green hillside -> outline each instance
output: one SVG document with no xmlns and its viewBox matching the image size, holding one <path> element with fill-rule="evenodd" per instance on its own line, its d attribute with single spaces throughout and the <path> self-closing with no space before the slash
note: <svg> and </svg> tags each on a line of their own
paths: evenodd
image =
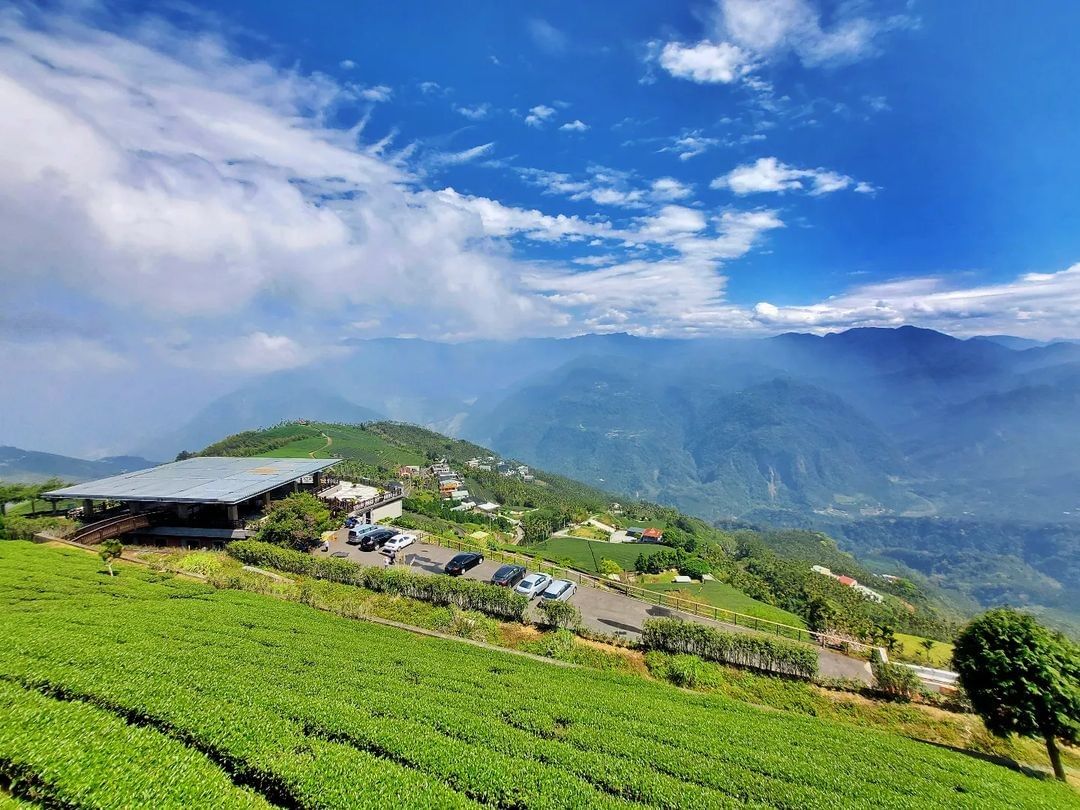
<svg viewBox="0 0 1080 810">
<path fill-rule="evenodd" d="M 786 807 L 1075 807 L 1072 790 L 929 744 L 676 689 L 630 676 L 569 667 L 323 614 L 303 605 L 212 587 L 126 564 L 110 579 L 92 555 L 8 541 L 0 546 L 0 708 L 0 781 L 14 793 L 46 806 L 539 807 L 781 806 Z"/>
<path fill-rule="evenodd" d="M 909 582 L 892 584 L 876 579 L 825 536 L 807 531 L 734 531 L 720 529 L 676 509 L 614 496 L 570 478 L 535 469 L 533 481 L 467 468 L 468 459 L 493 455 L 489 449 L 467 441 L 450 438 L 418 426 L 384 421 L 357 425 L 318 423 L 287 423 L 268 430 L 237 434 L 205 449 L 203 454 L 343 457 L 337 469 L 343 476 L 358 475 L 386 481 L 401 464 L 424 464 L 443 457 L 464 477 L 465 486 L 476 501 L 493 500 L 520 514 L 525 530 L 522 551 L 598 574 L 600 558 L 612 559 L 627 571 L 634 571 L 638 556 L 669 548 L 607 543 L 549 536 L 556 530 L 599 513 L 605 521 L 621 528 L 633 525 L 661 527 L 671 548 L 664 569 L 679 569 L 692 564 L 711 571 L 719 582 L 689 590 L 704 603 L 785 624 L 848 632 L 880 642 L 880 627 L 950 640 L 957 614 Z M 436 493 L 418 488 L 410 494 L 401 526 L 459 538 L 483 530 L 495 544 L 516 540 L 509 523 L 496 526 L 469 513 L 451 513 L 440 509 Z M 884 605 L 873 604 L 834 582 L 809 571 L 812 564 L 825 564 L 870 583 L 888 594 Z M 831 611 L 827 619 L 811 621 L 815 604 L 827 599 Z M 646 578 L 637 584 L 668 591 L 672 586 Z M 614 515 L 607 511 L 616 498 L 623 509 Z"/>
</svg>

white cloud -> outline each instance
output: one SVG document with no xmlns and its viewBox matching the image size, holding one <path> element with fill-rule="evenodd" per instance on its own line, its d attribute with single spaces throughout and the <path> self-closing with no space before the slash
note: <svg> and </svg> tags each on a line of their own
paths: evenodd
<svg viewBox="0 0 1080 810">
<path fill-rule="evenodd" d="M 735 45 L 726 42 L 714 43 L 704 41 L 688 46 L 673 42 L 666 43 L 660 51 L 658 59 L 661 66 L 673 76 L 701 83 L 731 83 L 748 73 L 752 67 L 750 56 L 747 52 Z"/>
<path fill-rule="evenodd" d="M 653 181 L 651 188 L 652 195 L 655 199 L 673 201 L 683 199 L 692 195 L 692 188 L 671 177 L 663 177 Z"/>
<path fill-rule="evenodd" d="M 227 370 L 262 373 L 299 367 L 309 362 L 309 353 L 298 342 L 287 336 L 281 335 L 272 335 L 259 331 L 243 337 L 223 346 L 215 360 L 217 367 Z"/>
<path fill-rule="evenodd" d="M 1025 274 L 1006 282 L 965 287 L 958 286 L 943 277 L 919 277 L 861 286 L 818 303 L 798 306 L 780 306 L 761 301 L 754 309 L 753 318 L 760 324 L 771 329 L 796 329 L 823 332 L 861 326 L 894 326 L 916 324 L 960 335 L 1008 333 L 1044 339 L 1080 333 L 1080 267 L 1080 262 L 1058 272 Z"/>
<path fill-rule="evenodd" d="M 851 177 L 824 168 L 808 169 L 799 169 L 783 163 L 774 157 L 763 157 L 751 164 L 744 164 L 713 180 L 709 186 L 714 189 L 728 189 L 738 195 L 794 190 L 805 191 L 812 196 L 828 194 L 854 186 L 854 190 L 860 193 L 872 193 L 876 190 L 867 183 L 854 181 Z"/>
<path fill-rule="evenodd" d="M 700 155 L 721 143 L 719 139 L 703 135 L 700 130 L 686 131 L 673 138 L 671 143 L 658 151 L 663 152 L 673 152 L 684 162 Z"/>
<path fill-rule="evenodd" d="M 541 104 L 531 108 L 525 119 L 527 125 L 539 128 L 555 114 L 555 108 Z"/>
<path fill-rule="evenodd" d="M 706 217 L 701 211 L 683 206 L 673 205 L 666 205 L 656 214 L 643 220 L 641 226 L 642 233 L 650 236 L 663 237 L 679 234 L 701 231 L 706 227 Z"/>
<path fill-rule="evenodd" d="M 352 60 L 346 59 L 339 62 L 339 67 L 345 70 L 351 70 L 355 68 L 357 64 Z"/>
<path fill-rule="evenodd" d="M 917 24 L 913 18 L 905 15 L 878 17 L 859 14 L 859 4 L 851 4 L 839 7 L 830 28 L 823 25 L 820 11 L 811 0 L 720 0 L 716 33 L 757 54 L 778 56 L 791 51 L 807 66 L 839 62 L 852 62 L 877 53 L 879 36 L 888 31 Z"/>
<path fill-rule="evenodd" d="M 457 152 L 443 152 L 435 155 L 429 159 L 430 163 L 443 166 L 450 165 L 458 165 L 469 162 L 490 153 L 494 146 L 494 142 L 490 142 Z"/>
<path fill-rule="evenodd" d="M 566 123 L 560 126 L 559 129 L 563 131 L 580 132 L 587 131 L 590 127 L 579 119 L 575 119 L 574 121 Z"/>
<path fill-rule="evenodd" d="M 377 146 L 357 145 L 355 133 L 321 124 L 353 92 L 328 80 L 237 58 L 218 37 L 170 29 L 162 20 L 122 33 L 104 33 L 74 18 L 35 18 L 32 25 L 10 11 L 0 14 L 0 104 L 16 126 L 0 127 L 0 278 L 9 290 L 17 285 L 66 290 L 70 307 L 106 305 L 133 333 L 157 331 L 152 323 L 200 318 L 197 340 L 216 342 L 245 322 L 247 330 L 280 335 L 280 316 L 262 314 L 264 303 L 280 301 L 293 313 L 345 313 L 357 303 L 377 302 L 403 326 L 459 334 L 509 334 L 532 322 L 542 329 L 552 316 L 519 285 L 516 266 L 502 247 L 485 239 L 479 220 L 417 188 L 417 180 Z"/>
<path fill-rule="evenodd" d="M 384 102 L 389 101 L 392 96 L 392 89 L 384 85 L 377 85 L 358 89 L 357 94 L 361 99 L 372 102 Z"/>
<path fill-rule="evenodd" d="M 843 3 L 838 6 L 829 26 L 823 25 L 821 13 L 813 0 L 716 0 L 711 27 L 701 41 L 688 45 L 677 42 L 650 43 L 649 56 L 672 76 L 700 83 L 731 83 L 743 79 L 752 80 L 751 73 L 759 63 L 793 55 L 806 67 L 853 62 L 878 53 L 881 36 L 888 31 L 918 26 L 918 20 L 904 13 L 887 16 L 863 14 L 863 3 Z"/>
<path fill-rule="evenodd" d="M 482 120 L 488 117 L 491 112 L 491 105 L 487 102 L 471 106 L 463 105 L 454 105 L 453 109 L 462 116 L 474 121 Z"/>
<path fill-rule="evenodd" d="M 442 86 L 437 82 L 433 81 L 421 81 L 418 86 L 422 93 L 426 95 L 430 95 L 438 93 L 443 90 Z"/>
<path fill-rule="evenodd" d="M 538 18 L 534 18 L 527 21 L 527 29 L 535 44 L 542 50 L 551 55 L 557 56 L 564 53 L 568 44 L 568 38 L 563 32 L 545 20 Z"/>
<path fill-rule="evenodd" d="M 645 183 L 631 173 L 597 165 L 590 165 L 584 177 L 576 178 L 569 174 L 529 168 L 520 168 L 515 171 L 525 182 L 543 189 L 545 194 L 564 195 L 575 201 L 589 200 L 599 205 L 638 209 L 648 208 L 652 204 L 679 201 L 692 195 L 692 189 L 674 178 L 666 177 Z"/>
</svg>

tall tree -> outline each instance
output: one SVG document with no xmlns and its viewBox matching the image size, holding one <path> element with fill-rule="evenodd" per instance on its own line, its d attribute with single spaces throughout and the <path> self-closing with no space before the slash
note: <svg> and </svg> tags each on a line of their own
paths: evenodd
<svg viewBox="0 0 1080 810">
<path fill-rule="evenodd" d="M 1043 738 L 1056 777 L 1064 781 L 1066 777 L 1057 741 L 1076 743 L 1080 737 L 1080 647 L 1062 635 L 1041 626 L 1032 617 L 1009 608 L 998 608 L 978 617 L 965 627 L 956 640 L 953 659 L 961 684 L 989 731 L 999 736 L 1018 735 Z"/>
</svg>

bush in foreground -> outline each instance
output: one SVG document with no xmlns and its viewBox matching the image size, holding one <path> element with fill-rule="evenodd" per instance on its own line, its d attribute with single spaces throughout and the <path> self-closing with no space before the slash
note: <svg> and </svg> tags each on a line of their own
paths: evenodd
<svg viewBox="0 0 1080 810">
<path fill-rule="evenodd" d="M 729 633 L 707 626 L 674 619 L 649 619 L 644 624 L 641 643 L 646 649 L 695 655 L 703 659 L 750 668 L 772 673 L 809 679 L 816 675 L 818 663 L 817 654 L 813 648 L 792 642 L 758 635 Z"/>
<path fill-rule="evenodd" d="M 877 650 L 874 650 L 871 665 L 875 688 L 886 695 L 900 700 L 907 701 L 911 700 L 921 690 L 921 683 L 915 672 L 910 668 L 902 664 L 885 661 Z"/>
</svg>

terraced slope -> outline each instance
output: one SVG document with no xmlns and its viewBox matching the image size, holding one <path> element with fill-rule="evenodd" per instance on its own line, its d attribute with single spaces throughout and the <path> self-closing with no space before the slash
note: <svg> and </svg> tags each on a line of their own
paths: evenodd
<svg viewBox="0 0 1080 810">
<path fill-rule="evenodd" d="M 115 579 L 100 573 L 97 559 L 82 552 L 0 542 L 0 784 L 44 805 L 82 807 L 156 806 L 412 807 L 721 807 L 739 805 L 783 807 L 1075 807 L 1077 797 L 1065 786 L 1039 781 L 972 758 L 882 733 L 862 731 L 621 676 L 564 667 L 323 614 L 301 605 L 210 587 L 125 565 Z"/>
</svg>

